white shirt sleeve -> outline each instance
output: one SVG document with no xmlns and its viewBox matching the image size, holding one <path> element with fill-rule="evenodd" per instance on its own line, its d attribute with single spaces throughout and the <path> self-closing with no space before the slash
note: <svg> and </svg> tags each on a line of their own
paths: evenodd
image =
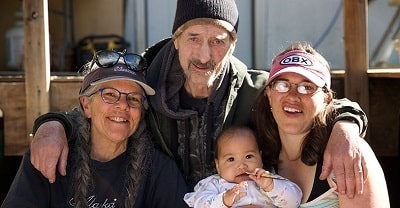
<svg viewBox="0 0 400 208">
<path fill-rule="evenodd" d="M 272 202 L 275 206 L 282 207 L 297 207 L 300 205 L 302 197 L 302 192 L 298 185 L 292 182 L 287 180 L 283 180 L 273 179 L 274 187 L 271 191 L 267 192 L 266 192 L 261 188 L 260 187 L 260 192 L 265 195 L 272 200 Z"/>
<path fill-rule="evenodd" d="M 194 189 L 194 192 L 187 193 L 184 197 L 184 201 L 191 207 L 201 208 L 204 207 L 220 208 L 224 208 L 226 207 L 223 202 L 223 196 L 224 192 L 221 192 L 218 186 L 219 182 L 219 176 L 217 175 L 213 175 L 204 179 L 197 183 Z"/>
</svg>

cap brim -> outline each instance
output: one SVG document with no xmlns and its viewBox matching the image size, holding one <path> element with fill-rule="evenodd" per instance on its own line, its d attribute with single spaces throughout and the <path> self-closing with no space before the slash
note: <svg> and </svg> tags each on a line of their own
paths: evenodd
<svg viewBox="0 0 400 208">
<path fill-rule="evenodd" d="M 327 84 L 323 79 L 319 77 L 315 74 L 310 71 L 310 70 L 300 66 L 291 66 L 280 70 L 280 71 L 276 73 L 271 77 L 268 78 L 267 85 L 271 83 L 273 80 L 279 76 L 284 73 L 289 73 L 289 72 L 298 74 L 305 77 L 306 78 L 318 86 L 321 87 L 325 86 L 325 84 Z"/>
<path fill-rule="evenodd" d="M 103 83 L 110 81 L 121 80 L 125 80 L 134 82 L 140 85 L 144 90 L 147 96 L 148 95 L 154 95 L 155 93 L 154 89 L 149 86 L 146 84 L 140 81 L 120 76 L 122 77 L 114 77 L 102 79 L 98 81 L 92 83 L 89 85 L 95 85 Z"/>
</svg>

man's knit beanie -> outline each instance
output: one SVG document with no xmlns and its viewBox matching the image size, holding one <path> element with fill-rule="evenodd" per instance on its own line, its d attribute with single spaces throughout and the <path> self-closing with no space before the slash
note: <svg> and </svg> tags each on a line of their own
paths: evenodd
<svg viewBox="0 0 400 208">
<path fill-rule="evenodd" d="M 173 35 L 177 29 L 184 24 L 189 21 L 198 18 L 206 18 L 217 19 L 225 21 L 231 24 L 237 33 L 239 18 L 238 10 L 234 0 L 177 0 L 177 4 L 175 18 L 172 33 Z"/>
</svg>

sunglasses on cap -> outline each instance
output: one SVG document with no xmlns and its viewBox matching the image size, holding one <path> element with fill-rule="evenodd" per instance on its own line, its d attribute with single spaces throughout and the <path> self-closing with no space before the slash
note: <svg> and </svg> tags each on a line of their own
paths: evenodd
<svg viewBox="0 0 400 208">
<path fill-rule="evenodd" d="M 124 63 L 128 69 L 138 72 L 143 72 L 147 67 L 146 60 L 141 56 L 137 54 L 131 53 L 126 53 L 125 49 L 123 52 L 118 52 L 110 50 L 102 50 L 95 53 L 91 64 L 90 69 L 92 68 L 94 63 L 95 63 L 100 67 L 106 68 L 115 66 L 115 65 L 119 63 L 120 58 L 123 58 Z"/>
</svg>

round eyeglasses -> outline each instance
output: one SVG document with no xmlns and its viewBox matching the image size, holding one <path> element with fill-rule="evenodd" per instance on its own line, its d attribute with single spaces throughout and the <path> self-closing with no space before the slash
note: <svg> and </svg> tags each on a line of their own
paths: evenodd
<svg viewBox="0 0 400 208">
<path fill-rule="evenodd" d="M 121 94 L 126 96 L 126 101 L 129 106 L 133 108 L 140 108 L 143 104 L 146 98 L 143 94 L 135 92 L 125 93 L 113 88 L 100 88 L 99 90 L 90 95 L 89 96 L 89 97 L 99 92 L 101 93 L 101 97 L 104 102 L 109 104 L 113 104 L 119 101 L 121 97 Z"/>
<path fill-rule="evenodd" d="M 123 60 L 128 69 L 138 72 L 143 72 L 146 68 L 147 67 L 146 60 L 141 56 L 137 54 L 132 53 L 118 52 L 110 50 L 102 50 L 97 52 L 96 52 L 93 57 L 92 63 L 90 68 L 92 68 L 93 64 L 95 63 L 100 67 L 102 67 L 106 68 L 114 66 L 119 62 L 120 58 L 123 58 Z"/>
<path fill-rule="evenodd" d="M 277 81 L 273 81 L 270 85 L 271 89 L 272 89 L 278 92 L 283 93 L 288 92 L 291 88 L 292 84 L 293 85 L 297 86 L 297 92 L 301 94 L 308 95 L 312 94 L 316 92 L 320 89 L 323 89 L 320 87 L 311 82 L 302 82 L 297 84 L 291 83 L 287 81 L 283 80 L 275 80 Z"/>
</svg>

